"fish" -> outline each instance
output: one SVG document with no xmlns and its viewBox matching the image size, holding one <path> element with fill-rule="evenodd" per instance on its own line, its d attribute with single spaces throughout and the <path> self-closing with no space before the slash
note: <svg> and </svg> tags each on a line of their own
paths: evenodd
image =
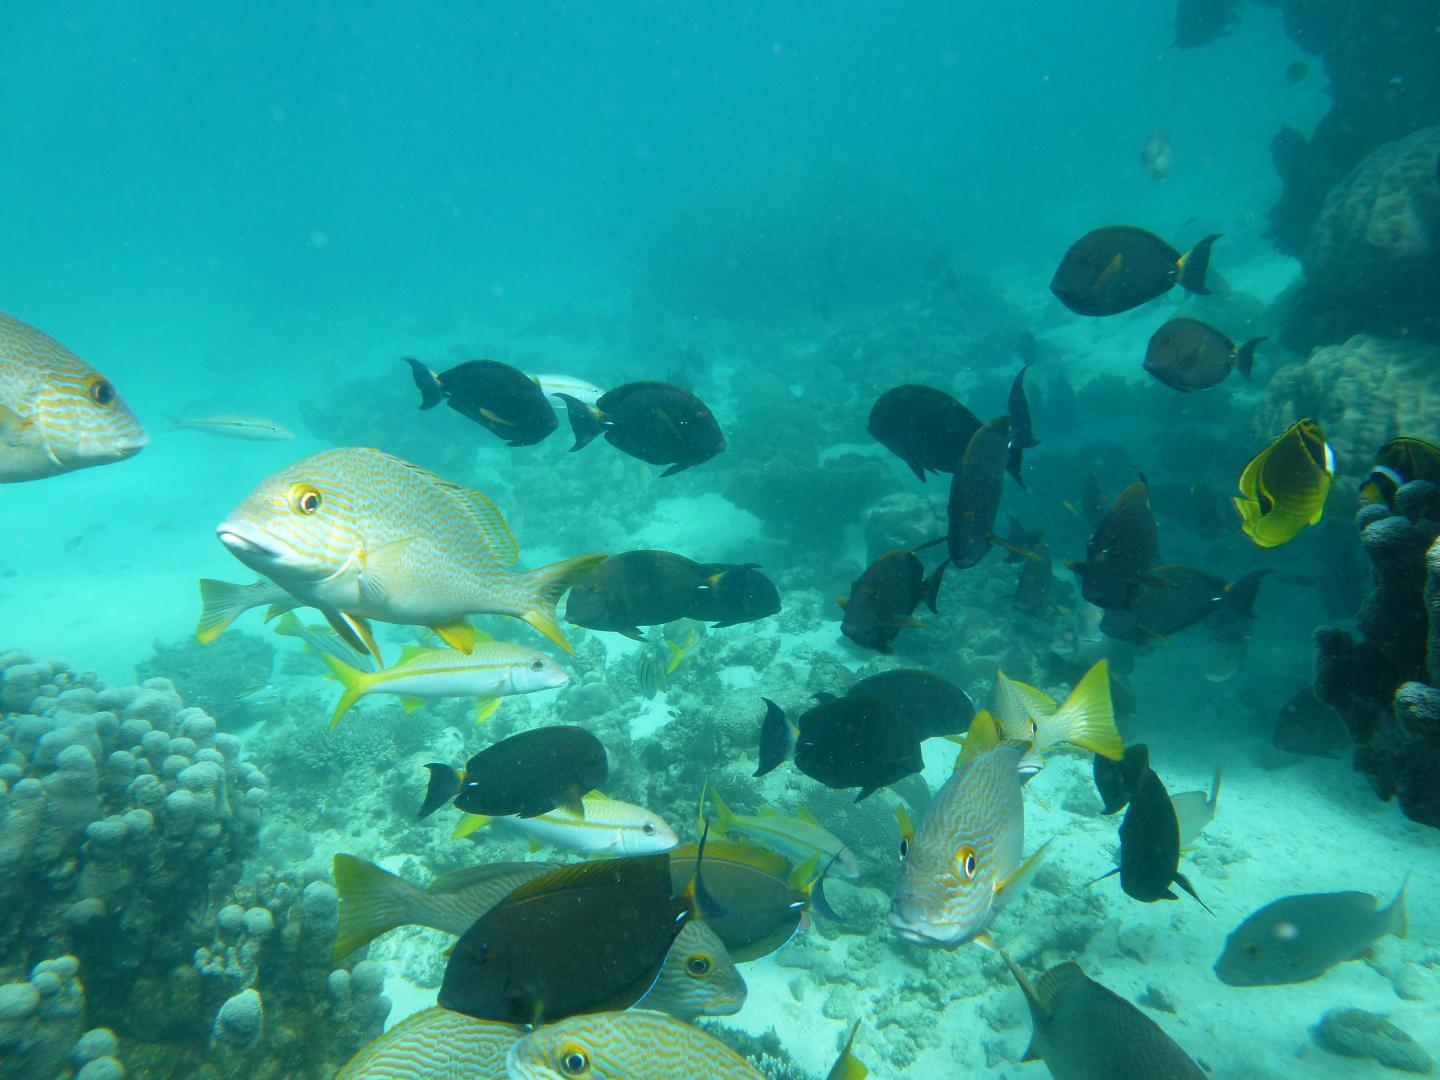
<svg viewBox="0 0 1440 1080">
<path fill-rule="evenodd" d="M 1153 179 L 1159 182 L 1165 182 L 1173 165 L 1173 155 L 1168 134 L 1163 128 L 1154 128 L 1141 151 L 1140 160 L 1144 171 Z"/>
<path fill-rule="evenodd" d="M 1101 814 L 1108 816 L 1118 812 L 1127 806 L 1149 766 L 1149 753 L 1147 744 L 1140 743 L 1127 746 L 1121 758 L 1117 761 L 1098 754 L 1094 756 L 1092 769 L 1094 782 L 1103 804 Z"/>
<path fill-rule="evenodd" d="M 186 418 L 169 416 L 170 430 L 191 430 L 244 441 L 282 441 L 291 440 L 295 437 L 293 431 L 276 421 L 264 417 L 249 415 L 215 415 L 217 416 Z"/>
<path fill-rule="evenodd" d="M 148 444 L 148 435 L 108 379 L 54 339 L 14 317 L 0 311 L 0 484 L 42 479 L 85 468 L 114 463 L 134 456 Z"/>
<path fill-rule="evenodd" d="M 861 802 L 872 793 L 924 768 L 919 741 L 895 708 L 879 698 L 846 696 L 819 703 L 803 714 L 793 726 L 782 709 L 771 700 L 762 698 L 768 709 L 762 724 L 759 764 L 754 776 L 763 776 L 792 756 L 797 770 L 833 789 L 861 788 L 855 802 Z"/>
<path fill-rule="evenodd" d="M 526 646 L 493 641 L 477 631 L 477 642 L 468 653 L 452 648 L 404 647 L 396 664 L 376 671 L 362 670 L 332 652 L 320 652 L 320 657 L 343 688 L 329 722 L 331 730 L 362 697 L 374 694 L 397 695 L 408 713 L 433 698 L 475 697 L 477 723 L 490 716 L 503 697 L 554 689 L 568 684 L 571 676 L 547 654 Z"/>
<path fill-rule="evenodd" d="M 1010 439 L 1005 468 L 1021 488 L 1025 488 L 1022 472 L 1023 468 L 1023 451 L 1040 444 L 1033 434 L 1031 413 L 1024 386 L 1024 377 L 1029 365 L 1022 367 L 1013 379 L 1009 394 L 1007 411 L 1010 425 Z"/>
<path fill-rule="evenodd" d="M 1032 557 L 1019 556 L 1016 560 L 1020 563 L 1012 605 L 1015 610 L 1034 616 L 1040 616 L 1061 610 L 1050 598 L 1054 577 L 1054 565 L 1042 531 L 1037 530 L 1026 534 L 1027 544 L 1017 549 L 1027 551 Z"/>
<path fill-rule="evenodd" d="M 919 669 L 902 669 L 881 672 L 858 681 L 848 689 L 846 696 L 878 698 L 888 703 L 910 727 L 918 739 L 942 738 L 966 732 L 975 713 L 974 703 L 962 689 L 935 673 Z"/>
<path fill-rule="evenodd" d="M 1086 975 L 1076 962 L 1066 962 L 1047 970 L 1033 986 L 1021 968 L 1002 950 L 1001 955 L 1024 994 L 1031 1013 L 1033 1034 L 1022 1061 L 1043 1060 L 1053 1080 L 1205 1080 L 1206 1074 L 1145 1012 Z"/>
<path fill-rule="evenodd" d="M 1127 487 L 1111 504 L 1104 518 L 1088 540 L 1085 562 L 1068 562 L 1066 567 L 1081 577 L 1083 598 L 1103 609 L 1129 609 L 1135 606 L 1147 584 L 1162 584 L 1149 573 L 1158 558 L 1158 528 L 1150 509 L 1146 482 L 1143 477 Z"/>
<path fill-rule="evenodd" d="M 301 641 L 306 649 L 318 658 L 328 655 L 362 672 L 372 672 L 377 669 L 370 653 L 357 650 L 326 624 L 304 624 L 292 611 L 286 610 L 275 619 L 273 629 L 277 635 L 294 638 Z"/>
<path fill-rule="evenodd" d="M 1132 608 L 1106 610 L 1099 628 L 1108 636 L 1135 644 L 1164 640 L 1229 608 L 1242 618 L 1254 619 L 1253 606 L 1259 590 L 1259 582 L 1270 570 L 1254 571 L 1233 583 L 1201 569 L 1181 563 L 1153 567 L 1147 576 L 1152 582 L 1145 585 Z"/>
<path fill-rule="evenodd" d="M 1230 27 L 1239 20 L 1238 10 L 1239 0 L 1179 0 L 1175 17 L 1175 34 L 1174 47 L 1184 49 L 1206 45 L 1228 34 Z"/>
<path fill-rule="evenodd" d="M 599 788 L 609 778 L 609 762 L 603 743 L 586 729 L 568 725 L 548 725 L 523 731 L 490 745 L 470 758 L 461 772 L 443 763 L 426 763 L 432 776 L 418 818 L 422 820 L 451 800 L 463 813 L 483 816 L 533 818 L 562 808 L 579 818 L 585 818 L 584 793 Z"/>
<path fill-rule="evenodd" d="M 1005 739 L 1026 743 L 1028 747 L 1018 767 L 1026 781 L 1043 767 L 1045 756 L 1056 747 L 1067 745 L 1119 761 L 1124 751 L 1122 739 L 1115 724 L 1108 660 L 1102 659 L 1092 665 L 1061 703 L 1040 689 L 1010 678 L 998 669 L 989 708 Z"/>
<path fill-rule="evenodd" d="M 418 360 L 406 357 L 413 379 L 421 395 L 420 410 L 431 409 L 443 402 L 462 415 L 490 431 L 512 447 L 535 444 L 547 438 L 559 425 L 546 393 L 536 381 L 508 364 L 488 359 L 469 360 L 442 373 L 436 373 Z"/>
<path fill-rule="evenodd" d="M 1335 470 L 1334 452 L 1325 440 L 1321 424 L 1310 418 L 1301 418 L 1246 465 L 1238 481 L 1239 494 L 1232 499 L 1242 521 L 1242 532 L 1259 547 L 1272 548 L 1289 542 L 1304 528 L 1321 520 Z"/>
<path fill-rule="evenodd" d="M 565 409 L 565 404 L 555 395 L 564 394 L 576 399 L 589 406 L 595 406 L 604 392 L 603 388 L 571 375 L 547 374 L 533 374 L 529 377 L 538 385 L 547 398 L 553 398 L 552 407 L 558 409 Z"/>
<path fill-rule="evenodd" d="M 238 560 L 287 591 L 301 603 L 318 608 L 347 640 L 361 640 L 376 653 L 367 620 L 431 627 L 451 647 L 468 653 L 477 639 L 465 616 L 483 613 L 510 615 L 528 623 L 568 653 L 574 652 L 556 621 L 555 604 L 564 591 L 603 561 L 603 554 L 582 555 L 529 571 L 513 569 L 520 551 L 499 509 L 484 495 L 449 482 L 424 469 L 377 450 L 349 447 L 314 454 L 266 478 L 216 529 L 219 540 Z"/>
<path fill-rule="evenodd" d="M 239 585 L 216 579 L 203 578 L 199 580 L 202 609 L 195 634 L 199 644 L 208 644 L 220 635 L 238 616 L 255 607 L 262 606 L 270 607 L 278 614 L 300 606 L 300 601 L 280 586 L 267 579 L 260 579 L 248 585 Z"/>
<path fill-rule="evenodd" d="M 647 648 L 640 654 L 636 667 L 636 681 L 641 697 L 645 700 L 652 700 L 657 694 L 669 688 L 664 660 L 658 656 L 654 649 Z"/>
<path fill-rule="evenodd" d="M 703 846 L 694 876 L 684 893 L 672 897 L 669 858 L 664 854 L 607 859 L 564 867 L 524 883 L 479 917 L 459 938 L 447 964 L 436 1004 L 483 1019 L 538 1025 L 579 1013 L 629 1007 L 645 995 L 654 983 L 679 932 L 690 918 L 701 917 L 712 908 L 700 874 Z"/>
<path fill-rule="evenodd" d="M 479 1019 L 432 1005 L 405 1018 L 363 1047 L 336 1075 L 334 1080 L 506 1080 L 506 1057 L 514 1043 L 527 1033 L 525 1027 Z"/>
<path fill-rule="evenodd" d="M 1297 691 L 1280 710 L 1272 736 L 1272 744 L 1278 749 L 1289 753 L 1328 758 L 1339 758 L 1345 756 L 1353 742 L 1343 718 L 1333 707 L 1318 698 L 1312 684 Z"/>
<path fill-rule="evenodd" d="M 1150 337 L 1143 365 L 1145 370 L 1163 384 L 1183 392 L 1209 389 L 1219 384 L 1235 369 L 1248 379 L 1252 376 L 1255 349 L 1268 338 L 1256 336 L 1238 347 L 1226 336 L 1204 322 L 1180 316 L 1167 321 Z"/>
<path fill-rule="evenodd" d="M 1286 80 L 1293 84 L 1303 81 L 1309 73 L 1309 65 L 1304 59 L 1297 59 L 1286 66 L 1284 73 Z"/>
<path fill-rule="evenodd" d="M 1203 831 L 1215 818 L 1222 776 L 1222 767 L 1217 764 L 1210 791 L 1189 791 L 1170 796 L 1176 815 L 1182 851 L 1188 850 Z"/>
<path fill-rule="evenodd" d="M 757 815 L 736 813 L 723 800 L 719 792 L 707 785 L 702 797 L 702 809 L 707 798 L 713 814 L 707 816 L 713 835 L 722 840 L 734 832 L 776 852 L 798 866 L 819 855 L 818 862 L 848 880 L 858 879 L 860 872 L 859 864 L 853 853 L 841 840 L 828 830 L 803 806 L 798 808 L 796 816 L 789 817 L 767 808 Z"/>
<path fill-rule="evenodd" d="M 1412 481 L 1421 480 L 1440 486 L 1440 447 L 1426 441 L 1409 437 L 1400 437 L 1386 442 L 1377 453 L 1374 465 L 1360 489 L 1361 501 L 1367 503 L 1383 503 L 1393 509 L 1395 492 L 1403 485 Z"/>
<path fill-rule="evenodd" d="M 903 628 L 924 626 L 911 615 L 921 601 L 926 600 L 933 607 L 935 594 L 939 584 L 938 571 L 927 577 L 922 563 L 912 550 L 894 550 L 882 554 L 852 583 L 850 596 L 838 598 L 843 611 L 841 633 L 861 647 L 889 654 L 893 651 L 891 644 Z"/>
<path fill-rule="evenodd" d="M 1165 294 L 1177 284 L 1191 294 L 1207 295 L 1210 291 L 1204 282 L 1212 247 L 1220 234 L 1208 235 L 1184 255 L 1153 233 L 1140 228 L 1121 225 L 1095 229 L 1079 239 L 1067 250 L 1050 284 L 1051 292 L 1068 308 L 1078 315 L 1100 317 L 1123 313 Z"/>
<path fill-rule="evenodd" d="M 1043 858 L 1044 846 L 1024 859 L 1024 811 L 1019 764 L 1029 744 L 1000 738 L 999 726 L 985 709 L 972 722 L 969 736 L 953 771 L 922 818 L 903 858 L 901 878 L 893 894 L 889 922 L 898 937 L 918 945 L 953 948 L 973 940 L 990 945 L 987 930 L 1000 910 L 1022 889 Z"/>
<path fill-rule="evenodd" d="M 818 864 L 795 866 L 778 853 L 752 844 L 709 840 L 705 849 L 705 883 L 710 896 L 725 914 L 706 916 L 705 923 L 720 938 L 733 962 L 749 962 L 774 952 L 790 940 L 801 926 L 807 924 L 808 912 L 820 886 L 810 866 L 820 871 Z M 692 843 L 677 846 L 669 852 L 672 889 L 680 890 L 694 875 L 699 845 Z"/>
<path fill-rule="evenodd" d="M 596 630 L 617 632 L 638 641 L 645 640 L 638 627 L 664 624 L 688 617 L 697 594 L 710 587 L 712 575 L 722 572 L 726 567 L 699 563 L 672 552 L 647 549 L 619 553 L 606 559 L 572 588 L 566 603 L 565 617 L 568 622 Z"/>
<path fill-rule="evenodd" d="M 712 630 L 757 621 L 778 613 L 781 609 L 780 595 L 773 581 L 759 570 L 758 564 L 747 563 L 737 565 L 709 564 L 710 573 L 708 583 L 693 595 L 686 613 L 688 618 L 712 623 Z"/>
<path fill-rule="evenodd" d="M 1009 416 L 1002 416 L 983 425 L 970 440 L 952 480 L 947 508 L 948 529 L 946 538 L 948 559 L 936 572 L 937 579 L 950 564 L 962 569 L 973 567 L 988 553 L 995 539 L 994 528 L 1012 441 L 1013 429 Z"/>
<path fill-rule="evenodd" d="M 1184 525 L 1204 540 L 1219 539 L 1233 523 L 1232 511 L 1225 496 L 1204 481 L 1193 482 L 1148 484 L 1148 489 L 1152 510 L 1157 514 Z"/>
<path fill-rule="evenodd" d="M 572 452 L 580 450 L 603 432 L 605 439 L 624 453 L 653 465 L 669 465 L 660 476 L 669 476 L 712 459 L 727 447 L 723 433 L 709 407 L 690 391 L 668 382 L 644 381 L 625 384 L 605 392 L 593 406 L 565 392 L 555 395 L 565 402 L 575 441 Z"/>
<path fill-rule="evenodd" d="M 642 806 L 611 799 L 592 791 L 584 796 L 584 815 L 561 807 L 548 813 L 528 818 L 465 814 L 451 835 L 453 839 L 464 838 L 489 825 L 524 836 L 534 850 L 543 844 L 588 855 L 640 855 L 667 851 L 679 843 L 678 835 L 663 817 Z"/>
<path fill-rule="evenodd" d="M 1120 830 L 1120 865 L 1096 881 L 1119 874 L 1123 891 L 1134 899 L 1147 903 L 1178 898 L 1169 886 L 1176 883 L 1204 906 L 1190 881 L 1178 868 L 1181 848 L 1179 824 L 1174 806 L 1162 782 L 1152 769 L 1147 768 L 1140 776 L 1131 796 Z"/>
<path fill-rule="evenodd" d="M 1383 909 L 1374 895 L 1355 891 L 1288 896 L 1272 902 L 1250 915 L 1229 936 L 1213 971 L 1223 984 L 1238 987 L 1290 985 L 1316 980 L 1341 963 L 1362 958 L 1379 939 L 1391 935 L 1403 938 L 1406 934 L 1405 887 L 1403 882 L 1393 901 Z"/>
<path fill-rule="evenodd" d="M 632 1008 L 662 1012 L 683 1020 L 692 1021 L 701 1016 L 731 1016 L 742 1009 L 748 995 L 748 987 L 721 940 L 703 919 L 691 919 L 684 924 L 667 954 L 653 986 Z"/>
<path fill-rule="evenodd" d="M 1005 562 L 1017 564 L 1036 560 L 1028 558 L 1028 553 L 1034 553 L 1043 543 L 1043 530 L 1027 530 L 1015 516 L 1007 514 L 1010 528 L 1004 544 L 1006 551 Z"/>
<path fill-rule="evenodd" d="M 909 467 L 919 480 L 925 481 L 929 473 L 953 473 L 973 436 L 983 424 L 969 409 L 948 393 L 928 386 L 907 384 L 885 391 L 872 406 L 867 423 L 868 433 Z"/>
</svg>

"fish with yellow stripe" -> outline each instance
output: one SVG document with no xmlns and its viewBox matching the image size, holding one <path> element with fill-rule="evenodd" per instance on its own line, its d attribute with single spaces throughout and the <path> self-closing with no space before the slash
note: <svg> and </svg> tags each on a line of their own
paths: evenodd
<svg viewBox="0 0 1440 1080">
<path fill-rule="evenodd" d="M 130 458 L 148 444 L 148 436 L 108 379 L 50 336 L 11 316 L 0 312 L 0 483 L 31 481 Z"/>
<path fill-rule="evenodd" d="M 990 945 L 987 929 L 1000 909 L 1019 891 L 1038 866 L 1045 848 L 1023 858 L 1025 822 L 1020 763 L 1030 744 L 1003 738 L 990 712 L 982 709 L 975 717 L 953 773 L 937 793 L 912 838 L 906 838 L 901 879 L 893 895 L 889 919 L 891 927 L 904 940 L 925 946 L 953 947 L 975 940 Z"/>
<path fill-rule="evenodd" d="M 573 652 L 556 620 L 555 604 L 568 587 L 604 560 L 604 555 L 582 555 L 533 570 L 516 570 L 520 548 L 498 508 L 485 496 L 379 450 L 349 447 L 314 454 L 264 479 L 216 530 L 221 543 L 240 561 L 284 589 L 301 603 L 318 608 L 347 639 L 359 638 L 375 652 L 368 620 L 431 627 L 450 647 L 470 653 L 477 637 L 465 617 L 485 613 L 519 617 L 568 652 Z"/>
<path fill-rule="evenodd" d="M 1090 667 L 1062 704 L 1040 689 L 1009 677 L 998 670 L 989 710 L 998 723 L 1004 738 L 1031 744 L 1019 763 L 1023 780 L 1028 780 L 1044 766 L 1044 756 L 1058 747 L 1068 745 L 1117 761 L 1123 756 L 1124 744 L 1115 723 L 1107 660 L 1102 659 Z"/>
<path fill-rule="evenodd" d="M 506 1080 L 505 1057 L 515 1042 L 527 1033 L 525 1027 L 481 1019 L 433 1005 L 408 1016 L 365 1046 L 336 1074 L 335 1080 Z"/>
<path fill-rule="evenodd" d="M 607 798 L 594 790 L 583 796 L 584 814 L 560 807 L 548 813 L 526 818 L 464 814 L 452 835 L 454 839 L 463 838 L 490 824 L 525 837 L 534 851 L 544 844 L 584 854 L 637 855 L 669 850 L 680 842 L 673 828 L 659 815 L 641 806 Z"/>
<path fill-rule="evenodd" d="M 1308 525 L 1314 525 L 1321 520 L 1335 470 L 1335 457 L 1318 421 L 1302 417 L 1246 465 L 1238 481 L 1239 494 L 1232 499 L 1241 519 L 1241 530 L 1258 546 L 1268 548 L 1280 546 L 1290 541 Z"/>
</svg>

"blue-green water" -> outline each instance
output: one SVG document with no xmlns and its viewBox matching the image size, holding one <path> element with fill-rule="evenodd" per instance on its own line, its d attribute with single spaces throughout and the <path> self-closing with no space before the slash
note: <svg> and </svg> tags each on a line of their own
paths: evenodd
<svg viewBox="0 0 1440 1080">
<path fill-rule="evenodd" d="M 824 1075 L 850 1022 L 874 1076 L 1044 1076 L 1046 1065 L 1020 1063 L 1031 1029 L 1024 998 L 997 956 L 973 945 L 930 951 L 894 936 L 885 918 L 900 871 L 895 806 L 925 799 L 887 789 L 857 805 L 790 766 L 753 779 L 764 695 L 800 716 L 812 698 L 896 665 L 936 671 L 985 704 L 998 668 L 1062 697 L 1094 658 L 1110 657 L 1119 727 L 1174 792 L 1202 789 L 1225 766 L 1218 814 L 1181 863 L 1213 917 L 1189 899 L 1143 905 L 1097 877 L 1114 864 L 1117 818 L 1100 816 L 1087 754 L 1058 753 L 1026 788 L 1026 852 L 1053 840 L 1039 877 L 990 927 L 995 940 L 1033 974 L 1070 959 L 1151 1017 L 1214 1077 L 1389 1075 L 1374 1059 L 1335 1056 L 1308 1032 L 1333 1007 L 1365 1008 L 1440 1053 L 1434 719 L 1395 720 L 1394 689 L 1435 683 L 1440 622 L 1422 558 L 1436 524 L 1421 498 L 1397 555 L 1352 523 L 1358 489 L 1387 438 L 1435 439 L 1440 331 L 1426 301 L 1440 277 L 1439 72 L 1426 5 L 1398 2 L 1383 16 L 1335 0 L 1243 2 L 1227 35 L 1180 50 L 1174 3 L 1007 3 L 1002 5 L 286 5 L 223 8 L 7 3 L 0 12 L 0 309 L 56 338 L 110 378 L 152 436 L 138 457 L 0 490 L 0 648 L 13 687 L 0 706 L 0 984 L 35 982 L 34 965 L 74 955 L 83 998 L 0 1013 L 0 1076 L 111 1075 L 85 1062 L 113 1057 L 137 1076 L 328 1075 L 380 1028 L 434 1002 L 449 943 L 435 931 L 399 930 L 370 949 L 389 971 L 384 992 L 336 993 L 323 911 L 305 928 L 300 897 L 346 851 L 418 880 L 478 862 L 533 857 L 521 840 L 450 841 L 450 822 L 414 821 L 430 760 L 461 762 L 497 737 L 552 722 L 585 725 L 607 743 L 611 796 L 647 805 L 692 841 L 695 799 L 709 780 L 740 810 L 811 808 L 857 854 L 861 875 L 830 890 L 843 922 L 819 916 L 778 954 L 740 964 L 750 997 L 717 1027 L 774 1036 L 800 1075 Z M 204 649 L 193 643 L 199 578 L 251 581 L 214 529 L 270 473 L 341 444 L 380 448 L 488 495 L 510 521 L 526 568 L 585 553 L 664 548 L 703 563 L 758 563 L 782 595 L 779 615 L 707 632 L 655 697 L 636 680 L 641 644 L 568 625 L 574 659 L 513 618 L 478 619 L 497 639 L 546 650 L 572 672 L 570 687 L 511 699 L 479 730 L 467 701 L 444 700 L 410 715 L 377 694 L 327 737 L 336 684 L 253 611 Z M 937 602 L 882 655 L 842 636 L 837 602 L 878 554 L 944 535 L 948 474 L 921 483 L 866 432 L 875 398 L 905 382 L 942 388 L 985 419 L 1004 413 L 1013 374 L 1026 362 L 1038 446 L 1026 452 L 1023 488 L 1006 479 L 995 532 L 1042 529 L 1055 580 L 1040 605 L 1017 610 L 1020 562 L 995 549 L 973 570 L 950 569 Z M 724 453 L 670 478 L 601 440 L 573 455 L 568 420 L 540 444 L 511 448 L 448 408 L 419 413 L 405 355 L 441 370 L 480 356 L 609 388 L 645 378 L 682 382 L 709 405 L 726 437 Z M 1068 562 L 1085 557 L 1087 476 L 1112 498 L 1142 473 L 1152 486 L 1162 562 L 1196 565 L 1226 581 L 1268 569 L 1243 648 L 1214 642 L 1210 622 L 1135 646 L 1094 634 Z M 1286 894 L 1360 890 L 1388 903 L 1408 871 L 1409 934 L 1301 986 L 1230 988 L 1211 972 L 1227 934 L 1255 909 Z M 1144 226 L 1182 250 L 1217 232 L 1207 297 L 1179 289 L 1113 318 L 1077 317 L 1047 287 L 1068 246 L 1094 227 Z M 1276 549 L 1253 545 L 1228 504 L 1244 465 L 1302 416 L 1318 419 L 1337 458 L 1324 519 Z M 1182 395 L 1145 374 L 1145 345 L 1162 321 L 1187 315 L 1239 341 L 1264 336 L 1253 377 Z M 233 805 L 205 833 L 105 836 L 105 823 L 148 806 L 129 778 L 152 771 L 166 785 L 207 753 L 223 761 Z M 1319 670 L 1360 744 L 1309 757 L 1277 750 L 1270 735 L 1286 701 L 1316 679 L 1319 626 L 1382 643 L 1351 666 Z M 141 755 L 130 685 L 158 676 L 219 721 L 220 739 L 168 698 L 142 715 L 168 742 Z M 294 439 L 261 443 L 170 428 L 170 419 L 259 415 L 292 428 Z M 250 987 L 267 1001 L 264 1032 L 241 1048 L 215 1032 L 218 1006 Z M 59 728 L 79 724 L 99 787 L 61 778 Z M 224 929 L 230 905 L 273 912 L 275 937 Z M 949 776 L 955 748 L 936 738 L 923 745 L 930 790 Z M 1182 522 L 1199 483 L 1223 513 L 1213 526 Z M 387 661 L 425 631 L 376 622 Z M 1160 178 L 1140 158 L 1157 128 L 1173 157 Z M 113 1030 L 113 1053 L 71 1052 L 83 1032 Z M 1354 620 L 1378 568 L 1393 588 Z"/>
</svg>

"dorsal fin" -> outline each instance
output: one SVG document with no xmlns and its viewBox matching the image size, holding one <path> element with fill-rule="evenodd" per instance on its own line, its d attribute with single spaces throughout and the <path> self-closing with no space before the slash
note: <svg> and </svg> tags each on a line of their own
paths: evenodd
<svg viewBox="0 0 1440 1080">
<path fill-rule="evenodd" d="M 1000 735 L 995 719 L 988 709 L 979 709 L 971 722 L 964 746 L 956 762 L 957 769 L 1000 743 Z"/>
</svg>

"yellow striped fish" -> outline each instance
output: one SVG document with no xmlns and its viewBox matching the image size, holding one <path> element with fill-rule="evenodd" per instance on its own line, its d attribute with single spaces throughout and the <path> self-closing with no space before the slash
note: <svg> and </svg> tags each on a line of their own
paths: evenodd
<svg viewBox="0 0 1440 1080">
<path fill-rule="evenodd" d="M 692 1020 L 701 1016 L 734 1015 L 743 1007 L 748 993 L 748 988 L 722 941 L 702 919 L 692 919 L 686 923 L 672 944 L 654 984 L 632 1008 L 663 1012 L 684 1020 Z"/>
<path fill-rule="evenodd" d="M 1124 745 L 1115 723 L 1107 659 L 1101 659 L 1092 666 L 1061 703 L 1040 689 L 1010 678 L 998 670 L 990 705 L 991 713 L 1000 726 L 1002 737 L 1032 744 L 1019 766 L 1026 780 L 1042 769 L 1044 756 L 1057 746 L 1070 745 L 1117 761 L 1123 756 Z"/>
<path fill-rule="evenodd" d="M 465 616 L 484 613 L 518 616 L 568 652 L 573 651 L 556 621 L 555 604 L 565 590 L 602 560 L 604 555 L 582 555 L 531 571 L 515 570 L 519 548 L 500 511 L 488 498 L 384 452 L 363 448 L 339 448 L 313 455 L 263 480 L 217 529 L 219 540 L 243 563 L 276 583 L 303 603 L 319 608 L 334 623 L 338 618 L 363 640 L 370 638 L 364 620 L 428 626 L 452 647 L 469 653 L 476 637 Z"/>
<path fill-rule="evenodd" d="M 123 460 L 139 452 L 149 442 L 146 433 L 117 393 L 112 383 L 65 347 L 38 330 L 4 313 L 0 313 L 0 483 L 29 481 Z"/>
<path fill-rule="evenodd" d="M 359 1051 L 336 1075 L 336 1080 L 506 1080 L 506 1055 L 519 1037 L 525 1034 L 525 1028 L 471 1017 L 435 1005 L 408 1016 Z"/>
<path fill-rule="evenodd" d="M 889 922 L 902 939 L 921 945 L 954 947 L 976 939 L 989 945 L 986 930 L 1003 904 L 1013 897 L 1039 863 L 1044 847 L 1023 862 L 1024 812 L 1020 763 L 1030 746 L 1026 743 L 1001 739 L 994 720 L 986 709 L 977 713 L 954 772 L 937 793 L 913 838 L 906 839 L 902 876 L 893 896 Z"/>
<path fill-rule="evenodd" d="M 465 814 L 452 835 L 456 840 L 492 823 L 523 835 L 530 841 L 532 849 L 544 844 L 584 854 L 637 855 L 668 851 L 680 842 L 671 826 L 657 814 L 641 806 L 606 798 L 595 791 L 584 796 L 584 817 L 562 807 L 537 817 L 521 818 Z"/>
</svg>

